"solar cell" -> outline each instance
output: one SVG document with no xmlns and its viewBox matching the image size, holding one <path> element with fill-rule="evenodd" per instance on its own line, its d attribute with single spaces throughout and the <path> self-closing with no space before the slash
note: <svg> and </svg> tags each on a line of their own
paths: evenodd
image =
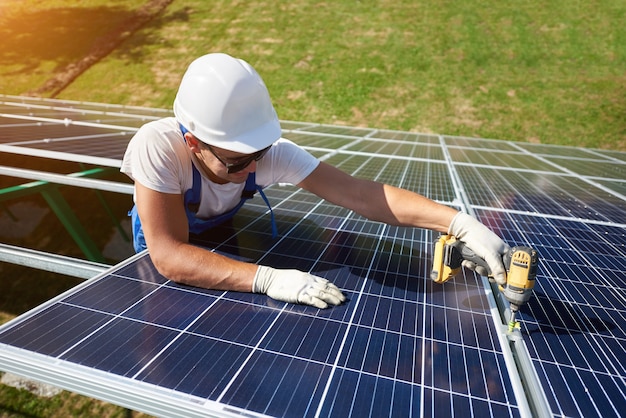
<svg viewBox="0 0 626 418">
<path fill-rule="evenodd" d="M 264 202 L 253 198 L 231 222 L 209 235 L 193 237 L 196 244 L 241 260 L 308 271 L 334 281 L 349 297 L 346 304 L 326 310 L 274 301 L 262 295 L 198 289 L 170 282 L 158 274 L 146 253 L 139 254 L 0 328 L 0 369 L 12 371 L 156 415 L 179 416 L 438 416 L 620 416 L 626 408 L 626 197 L 626 154 L 620 152 L 304 123 L 284 121 L 284 135 L 309 149 L 314 155 L 354 175 L 398 185 L 471 212 L 510 243 L 533 245 L 542 256 L 533 295 L 520 312 L 521 329 L 508 336 L 501 316 L 507 307 L 487 281 L 468 271 L 442 286 L 428 280 L 434 235 L 429 231 L 388 226 L 368 220 L 290 185 L 276 185 L 266 189 L 277 219 L 280 238 L 273 240 Z M 3 96 L 0 114 L 16 107 L 21 117 L 31 115 L 35 120 L 0 118 L 1 143 L 11 142 L 11 146 L 85 157 L 120 158 L 129 130 L 142 117 L 160 117 L 165 111 Z M 36 122 L 36 117 L 64 117 L 83 108 L 91 113 L 83 119 L 93 123 L 93 114 L 116 113 L 104 123 L 121 125 L 107 146 L 94 146 L 107 129 L 89 125 L 88 134 L 71 132 L 59 121 Z M 522 382 L 529 376 L 536 379 L 536 388 Z M 60 141 L 29 141 L 54 136 Z M 8 141 L 3 132 L 17 132 Z"/>
</svg>

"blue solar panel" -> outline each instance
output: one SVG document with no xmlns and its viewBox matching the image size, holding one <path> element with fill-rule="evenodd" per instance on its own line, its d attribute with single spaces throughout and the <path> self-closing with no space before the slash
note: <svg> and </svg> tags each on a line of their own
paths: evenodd
<svg viewBox="0 0 626 418">
<path fill-rule="evenodd" d="M 532 245 L 542 254 L 533 296 L 520 312 L 521 330 L 509 336 L 496 307 L 497 291 L 469 271 L 442 286 L 429 281 L 434 234 L 423 230 L 388 226 L 364 219 L 292 186 L 278 184 L 265 190 L 277 217 L 280 238 L 273 241 L 265 204 L 253 198 L 231 223 L 206 236 L 193 237 L 196 244 L 237 259 L 279 267 L 298 268 L 332 280 L 348 295 L 346 304 L 326 310 L 277 302 L 262 295 L 199 289 L 170 282 L 157 273 L 147 254 L 140 254 L 0 328 L 0 368 L 16 371 L 154 414 L 189 416 L 227 415 L 307 417 L 320 416 L 523 416 L 543 411 L 530 391 L 538 391 L 549 416 L 620 416 L 626 408 L 626 236 L 625 161 L 619 153 L 488 140 L 286 122 L 284 135 L 309 148 L 316 156 L 352 174 L 401 186 L 469 211 L 511 243 Z M 518 369 L 523 367 L 525 357 L 538 386 L 529 389 Z"/>
</svg>

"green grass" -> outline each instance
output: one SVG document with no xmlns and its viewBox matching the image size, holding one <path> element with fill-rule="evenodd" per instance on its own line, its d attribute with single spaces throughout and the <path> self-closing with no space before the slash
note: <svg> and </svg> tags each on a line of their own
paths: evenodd
<svg viewBox="0 0 626 418">
<path fill-rule="evenodd" d="M 124 408 L 75 394 L 64 391 L 57 395 L 48 398 L 36 396 L 27 391 L 6 386 L 2 386 L 0 392 L 0 417 L 7 418 L 39 417 L 52 418 L 83 417 L 114 418 L 148 418 L 149 415 L 134 413 Z"/>
<path fill-rule="evenodd" d="M 589 2 L 555 0 L 551 2 L 532 1 L 511 3 L 491 1 L 449 2 L 433 1 L 347 1 L 319 2 L 299 0 L 267 2 L 261 1 L 173 1 L 162 15 L 125 41 L 116 51 L 81 75 L 57 97 L 61 98 L 170 108 L 182 73 L 192 59 L 207 52 L 223 51 L 248 60 L 266 80 L 280 119 L 526 141 L 626 150 L 626 24 L 626 3 L 620 0 Z M 38 34 L 49 33 L 54 22 L 54 35 L 32 55 L 24 53 L 32 43 L 20 48 L 19 39 L 0 47 L 0 92 L 19 95 L 42 84 L 46 75 L 85 53 L 90 43 L 104 32 L 113 29 L 142 1 L 93 1 L 85 2 L 41 1 L 33 7 L 8 14 L 0 32 L 15 26 L 9 37 L 31 26 L 27 22 L 38 17 Z M 35 71 L 19 72 L 40 63 Z M 91 40 L 78 41 L 77 33 Z"/>
</svg>

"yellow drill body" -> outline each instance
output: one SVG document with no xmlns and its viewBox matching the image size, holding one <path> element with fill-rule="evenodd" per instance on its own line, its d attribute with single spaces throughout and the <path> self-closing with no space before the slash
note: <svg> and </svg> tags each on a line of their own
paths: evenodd
<svg viewBox="0 0 626 418">
<path fill-rule="evenodd" d="M 516 326 L 515 316 L 521 306 L 529 300 L 532 290 L 534 286 L 538 261 L 538 255 L 537 251 L 529 247 L 518 246 L 513 248 L 508 252 L 503 259 L 507 273 L 507 282 L 504 287 L 500 286 L 500 290 L 509 302 L 511 314 L 508 327 L 510 333 Z"/>
<path fill-rule="evenodd" d="M 509 323 L 509 333 L 516 327 L 515 316 L 520 307 L 529 300 L 534 286 L 538 262 L 538 254 L 535 249 L 524 246 L 517 246 L 510 249 L 503 257 L 503 261 L 506 271 L 506 285 L 498 287 L 506 300 L 510 303 L 511 317 Z M 433 268 L 431 272 L 431 279 L 437 283 L 444 283 L 456 275 L 461 268 L 463 260 L 468 260 L 484 267 L 489 271 L 489 267 L 483 259 L 475 255 L 472 250 L 467 247 L 453 235 L 441 235 L 435 243 L 435 249 L 433 257 Z"/>
</svg>

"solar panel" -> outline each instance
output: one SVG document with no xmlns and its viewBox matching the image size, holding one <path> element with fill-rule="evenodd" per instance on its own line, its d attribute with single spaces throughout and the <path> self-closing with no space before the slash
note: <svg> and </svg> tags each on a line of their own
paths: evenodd
<svg viewBox="0 0 626 418">
<path fill-rule="evenodd" d="M 78 102 L 52 101 L 28 97 L 0 96 L 0 120 L 0 150 L 6 152 L 118 167 L 128 142 L 136 130 L 146 122 L 163 117 L 170 116 L 171 112 L 164 110 Z"/>
<path fill-rule="evenodd" d="M 237 259 L 279 267 L 297 268 L 330 279 L 348 295 L 346 304 L 327 310 L 278 302 L 263 295 L 198 289 L 173 283 L 159 275 L 144 252 L 0 327 L 0 368 L 159 416 L 286 416 L 290 417 L 403 416 L 620 416 L 626 408 L 626 222 L 626 154 L 618 152 L 283 121 L 283 134 L 324 160 L 352 174 L 407 188 L 474 214 L 508 242 L 535 246 L 542 256 L 532 298 L 520 311 L 521 331 L 508 335 L 498 308 L 502 301 L 486 280 L 469 271 L 441 286 L 429 281 L 434 234 L 420 229 L 392 227 L 368 220 L 291 185 L 275 185 L 265 190 L 276 215 L 280 236 L 273 240 L 264 202 L 253 198 L 232 221 L 208 236 L 198 237 L 194 243 Z M 49 136 L 46 129 L 60 129 L 61 120 L 33 126 L 12 147 L 34 148 L 80 158 L 90 140 L 28 141 Z M 81 103 L 40 100 L 23 113 L 50 118 L 51 109 L 66 116 L 65 106 L 80 110 Z M 105 122 L 128 127 L 132 118 L 162 116 L 158 111 L 124 108 L 129 117 Z M 97 151 L 99 157 L 117 159 L 126 133 L 115 147 Z M 108 111 L 106 105 L 88 104 L 90 112 Z M 0 132 L 11 130 L 2 121 Z"/>
</svg>

